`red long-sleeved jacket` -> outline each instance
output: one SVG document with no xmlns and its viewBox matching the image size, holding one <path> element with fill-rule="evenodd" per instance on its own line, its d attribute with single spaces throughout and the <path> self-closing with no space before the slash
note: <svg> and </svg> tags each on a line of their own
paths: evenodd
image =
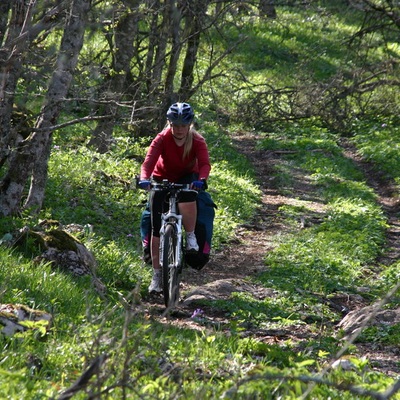
<svg viewBox="0 0 400 400">
<path fill-rule="evenodd" d="M 193 134 L 193 144 L 190 154 L 183 160 L 183 156 L 184 146 L 178 146 L 175 141 L 172 135 L 172 129 L 168 127 L 158 134 L 153 140 L 151 144 L 141 168 L 141 179 L 148 179 L 152 176 L 158 180 L 166 179 L 172 182 L 176 182 L 181 178 L 191 173 L 199 173 L 199 179 L 207 179 L 211 169 L 207 145 L 204 138 L 198 134 Z"/>
</svg>

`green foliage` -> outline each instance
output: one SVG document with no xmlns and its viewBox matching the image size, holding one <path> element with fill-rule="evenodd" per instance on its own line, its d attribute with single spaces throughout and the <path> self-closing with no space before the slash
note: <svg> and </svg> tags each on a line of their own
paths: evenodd
<svg viewBox="0 0 400 400">
<path fill-rule="evenodd" d="M 400 342 L 400 324 L 399 323 L 389 326 L 382 325 L 378 326 L 373 326 L 365 328 L 357 339 L 357 341 L 362 342 L 366 342 L 371 343 L 374 345 L 392 345 L 397 347 Z"/>
<path fill-rule="evenodd" d="M 396 69 L 382 71 L 381 62 L 398 59 L 400 53 L 395 35 L 398 29 L 379 29 L 371 22 L 378 18 L 385 20 L 384 13 L 375 15 L 371 12 L 367 18 L 364 10 L 337 2 L 312 2 L 305 7 L 277 6 L 279 18 L 259 21 L 251 14 L 235 18 L 223 31 L 216 29 L 212 36 L 213 46 L 225 48 L 237 44 L 229 62 L 233 61 L 236 68 L 231 68 L 226 59 L 221 63 L 222 77 L 211 84 L 209 90 L 210 101 L 215 101 L 215 91 L 222 109 L 232 115 L 230 120 L 264 130 L 273 130 L 277 121 L 305 119 L 311 116 L 321 118 L 326 126 L 333 127 L 344 135 L 348 134 L 355 116 L 398 115 L 399 94 L 390 82 L 396 79 Z M 202 94 L 208 93 L 207 88 Z"/>
<path fill-rule="evenodd" d="M 233 232 L 234 228 L 244 220 L 248 220 L 254 214 L 254 206 L 257 202 L 260 191 L 254 180 L 254 173 L 248 161 L 243 155 L 239 154 L 233 145 L 229 135 L 221 132 L 220 128 L 212 123 L 205 123 L 201 127 L 201 131 L 206 138 L 210 153 L 212 169 L 209 181 L 209 190 L 217 206 L 213 244 L 216 248 L 220 247 L 220 244 L 229 240 L 230 236 L 227 232 Z"/>
<path fill-rule="evenodd" d="M 349 49 L 342 45 L 346 35 L 355 30 L 355 26 L 343 23 L 340 18 L 342 14 L 338 15 L 332 14 L 329 20 L 324 19 L 323 10 L 301 8 L 294 13 L 290 10 L 280 9 L 280 16 L 278 20 L 269 20 L 255 24 L 248 23 L 241 25 L 239 30 L 232 26 L 224 32 L 230 42 L 234 42 L 243 37 L 248 38 L 239 46 L 232 59 L 246 71 L 247 76 L 263 82 L 266 78 L 273 79 L 273 83 L 278 83 L 282 86 L 293 84 L 298 77 L 311 75 L 318 79 L 326 79 L 335 74 L 341 61 L 347 59 Z"/>
<path fill-rule="evenodd" d="M 31 398 L 35 395 L 54 397 L 59 390 L 48 385 L 47 376 L 64 387 L 71 385 L 76 378 L 76 371 L 82 370 L 82 362 L 95 351 L 109 353 L 110 374 L 113 368 L 122 376 L 120 344 L 116 339 L 124 335 L 121 330 L 126 323 L 120 301 L 129 297 L 132 290 L 146 291 L 151 274 L 150 269 L 142 265 L 139 231 L 140 216 L 147 198 L 145 193 L 134 188 L 134 176 L 138 173 L 148 142 L 133 139 L 121 134 L 110 153 L 101 155 L 64 136 L 56 135 L 50 164 L 48 188 L 44 210 L 36 221 L 24 220 L 29 225 L 44 217 L 58 220 L 64 224 L 75 223 L 92 226 L 94 232 L 79 238 L 94 254 L 98 263 L 97 275 L 107 285 L 109 306 L 95 295 L 88 278 L 77 279 L 45 265 L 35 266 L 21 255 L 17 269 L 14 254 L 3 248 L 4 255 L 1 270 L 1 282 L 12 290 L 2 291 L 2 302 L 21 303 L 52 312 L 55 317 L 55 324 L 40 347 L 32 343 L 26 333 L 23 337 L 24 343 L 17 351 L 14 347 L 14 339 L 6 340 L 6 352 L 0 363 L 5 368 L 13 368 L 16 374 L 5 376 L 3 382 L 24 385 L 24 381 L 17 382 L 17 376 L 23 376 L 27 371 L 25 354 L 32 352 L 42 361 L 41 372 L 34 372 L 34 383 L 22 391 L 24 398 Z M 225 361 L 228 350 L 232 344 L 219 334 L 194 338 L 192 332 L 158 327 L 153 323 L 142 322 L 140 318 L 128 323 L 133 333 L 131 339 L 133 348 L 126 349 L 138 356 L 130 362 L 129 373 L 134 377 L 137 387 L 143 394 L 160 397 L 167 392 L 188 396 L 197 395 L 212 397 L 223 390 L 225 383 L 219 383 L 221 378 L 213 379 L 199 389 L 196 383 L 199 374 L 225 375 L 227 370 L 238 373 L 237 365 L 242 362 L 241 354 L 232 354 L 232 359 Z M 209 186 L 218 207 L 214 247 L 229 240 L 237 224 L 251 217 L 260 191 L 252 179 L 253 173 L 249 164 L 234 148 L 228 135 L 223 133 L 212 123 L 204 123 L 204 132 L 210 148 L 213 168 Z M 185 386 L 166 380 L 162 362 L 184 365 L 179 373 L 180 379 L 186 381 Z M 12 220 L 4 227 L 4 233 L 15 231 L 17 223 Z M 5 397 L 16 395 L 9 391 L 0 389 Z M 18 357 L 10 358 L 11 352 L 18 352 Z M 114 395 L 119 395 L 122 391 L 117 388 Z M 143 369 L 150 371 L 143 376 Z M 110 384 L 115 383 L 110 375 Z"/>
<path fill-rule="evenodd" d="M 78 316 L 83 315 L 89 302 L 94 305 L 97 303 L 96 296 L 88 295 L 87 302 L 81 300 L 82 293 L 90 288 L 90 282 L 85 278 L 75 278 L 69 275 L 52 270 L 50 266 L 45 264 L 36 265 L 0 246 L 0 252 L 1 256 L 0 263 L 1 267 L 0 270 L 1 294 L 0 301 L 3 303 L 15 303 L 26 304 L 34 308 L 49 310 L 63 315 Z"/>
<path fill-rule="evenodd" d="M 398 284 L 400 276 L 400 272 L 399 268 L 400 264 L 397 260 L 395 262 L 383 270 L 380 277 L 380 286 L 382 289 L 384 294 L 388 287 L 392 287 Z"/>
<path fill-rule="evenodd" d="M 32 330 L 11 338 L 0 336 L 0 397 L 12 399 L 55 398 L 75 381 L 98 355 L 107 354 L 107 361 L 88 386 L 94 397 L 99 389 L 104 399 L 125 398 L 205 399 L 222 398 L 249 399 L 266 398 L 298 399 L 303 396 L 315 376 L 336 353 L 339 343 L 330 327 L 341 317 L 322 300 L 339 291 L 356 292 L 358 286 L 369 287 L 372 300 L 399 281 L 398 262 L 383 271 L 378 278 L 370 271 L 383 248 L 386 220 L 362 174 L 344 154 L 333 133 L 322 127 L 318 120 L 311 119 L 306 122 L 268 128 L 259 133 L 259 150 L 276 152 L 281 161 L 270 180 L 282 194 L 290 197 L 296 185 L 306 185 L 313 197 L 291 198 L 291 204 L 280 208 L 280 215 L 292 230 L 276 239 L 276 248 L 265 256 L 267 271 L 256 279 L 267 288 L 269 295 L 259 299 L 244 293 L 234 293 L 229 299 L 205 303 L 223 313 L 226 323 L 194 318 L 199 330 L 172 327 L 167 319 L 149 318 L 147 311 L 135 306 L 147 287 L 152 272 L 140 260 L 141 246 L 139 234 L 140 215 L 147 198 L 145 193 L 134 189 L 134 180 L 151 138 L 137 139 L 120 127 L 115 133 L 115 141 L 108 154 L 99 154 L 85 147 L 95 124 L 73 126 L 55 134 L 44 209 L 39 217 L 3 218 L 0 228 L 0 302 L 26 304 L 52 313 L 55 321 L 47 334 L 41 322 L 27 323 Z M 223 33 L 212 32 L 213 49 L 220 50 L 244 37 L 249 37 L 234 51 L 231 61 L 221 61 L 216 71 L 224 75 L 195 98 L 199 127 L 209 145 L 213 168 L 209 183 L 211 195 L 218 206 L 213 244 L 216 250 L 229 242 L 237 226 L 253 217 L 261 193 L 250 163 L 236 149 L 229 131 L 239 129 L 231 122 L 241 123 L 244 112 L 240 106 L 271 81 L 274 87 L 290 87 L 299 82 L 329 81 L 341 68 L 354 66 L 343 40 L 357 29 L 357 13 L 345 13 L 338 2 L 322 1 L 318 9 L 279 7 L 280 19 L 257 22 L 253 16 L 239 16 L 227 22 Z M 72 277 L 45 264 L 34 264 L 29 255 L 6 247 L 14 239 L 9 236 L 25 225 L 32 225 L 45 218 L 93 226 L 93 233 L 80 238 L 98 260 L 97 273 L 109 290 L 105 301 L 94 292 L 89 278 Z M 364 157 L 375 162 L 383 172 L 399 183 L 399 121 L 393 121 L 355 122 L 353 140 Z M 317 384 L 312 392 L 312 399 L 336 398 L 355 399 L 356 395 L 343 389 L 348 383 L 383 392 L 394 380 L 364 369 L 361 360 L 356 371 L 333 371 L 326 375 L 326 382 Z M 92 35 L 76 80 L 78 86 L 94 88 L 101 82 L 99 70 L 83 68 L 92 51 L 106 48 L 105 40 Z M 361 339 L 379 344 L 399 345 L 398 325 L 388 328 L 367 328 Z M 297 342 L 288 339 L 283 345 L 272 342 L 275 335 L 288 335 L 295 329 L 306 329 L 314 335 Z M 67 111 L 64 119 L 69 120 L 69 111 L 84 117 L 86 109 L 76 100 Z M 235 79 L 239 69 L 253 85 L 250 90 Z M 209 62 L 206 51 L 199 62 L 199 71 L 204 71 Z M 270 110 L 254 107 L 254 116 L 261 119 Z M 259 329 L 260 339 L 245 337 L 249 329 Z M 373 95 L 378 102 L 386 91 Z M 381 52 L 371 54 L 371 60 L 381 57 Z M 32 109 L 39 109 L 39 104 L 32 100 Z"/>
</svg>

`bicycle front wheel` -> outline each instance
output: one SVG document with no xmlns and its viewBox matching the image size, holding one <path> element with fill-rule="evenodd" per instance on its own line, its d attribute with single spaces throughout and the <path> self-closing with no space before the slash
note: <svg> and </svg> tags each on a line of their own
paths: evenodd
<svg viewBox="0 0 400 400">
<path fill-rule="evenodd" d="M 179 280 L 178 267 L 176 258 L 177 238 L 176 231 L 172 225 L 168 225 L 165 230 L 163 248 L 161 260 L 162 260 L 163 288 L 164 299 L 166 308 L 174 307 L 179 299 Z"/>
</svg>

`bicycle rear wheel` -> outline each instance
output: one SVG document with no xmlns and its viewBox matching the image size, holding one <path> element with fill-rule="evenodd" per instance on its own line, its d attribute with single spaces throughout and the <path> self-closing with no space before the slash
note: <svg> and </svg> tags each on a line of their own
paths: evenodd
<svg viewBox="0 0 400 400">
<path fill-rule="evenodd" d="M 176 256 L 177 238 L 175 229 L 172 225 L 168 225 L 165 230 L 163 248 L 161 259 L 162 263 L 163 285 L 164 302 L 166 307 L 174 307 L 179 299 L 179 280 L 178 267 L 176 261 Z"/>
</svg>

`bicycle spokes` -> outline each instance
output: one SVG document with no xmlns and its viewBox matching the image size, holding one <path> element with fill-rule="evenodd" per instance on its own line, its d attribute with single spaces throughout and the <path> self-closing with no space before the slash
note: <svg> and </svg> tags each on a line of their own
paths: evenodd
<svg viewBox="0 0 400 400">
<path fill-rule="evenodd" d="M 161 259 L 163 275 L 163 290 L 165 303 L 166 307 L 173 307 L 179 301 L 179 278 L 177 261 L 177 247 L 178 245 L 176 232 L 172 225 L 168 225 L 165 230 L 163 240 L 163 246 Z"/>
</svg>

